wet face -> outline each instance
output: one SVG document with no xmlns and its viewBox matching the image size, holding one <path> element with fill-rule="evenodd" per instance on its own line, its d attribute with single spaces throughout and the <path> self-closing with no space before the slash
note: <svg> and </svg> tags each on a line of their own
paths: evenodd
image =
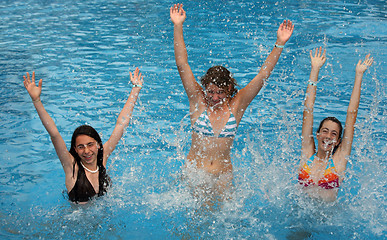
<svg viewBox="0 0 387 240">
<path fill-rule="evenodd" d="M 338 124 L 332 121 L 328 120 L 323 123 L 323 124 L 320 130 L 317 134 L 318 146 L 318 148 L 324 151 L 329 151 L 333 150 L 333 148 L 339 144 L 339 137 L 340 128 Z"/>
<path fill-rule="evenodd" d="M 212 107 L 219 105 L 223 105 L 222 104 L 227 98 L 228 94 L 226 90 L 215 85 L 216 84 L 211 83 L 206 87 L 205 94 L 206 100 L 209 106 Z"/>
<path fill-rule="evenodd" d="M 92 164 L 97 162 L 97 161 L 98 150 L 100 147 L 96 140 L 93 138 L 86 135 L 80 135 L 76 137 L 75 144 L 75 150 L 81 159 L 82 162 L 86 164 Z"/>
</svg>

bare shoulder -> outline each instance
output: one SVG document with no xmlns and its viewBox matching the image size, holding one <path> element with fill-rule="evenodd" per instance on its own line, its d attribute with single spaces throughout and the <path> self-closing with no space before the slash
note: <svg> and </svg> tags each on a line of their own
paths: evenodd
<svg viewBox="0 0 387 240">
<path fill-rule="evenodd" d="M 341 173 L 345 171 L 350 155 L 346 154 L 339 148 L 332 157 L 332 159 L 334 163 L 337 173 Z"/>
<path fill-rule="evenodd" d="M 198 97 L 197 101 L 190 101 L 190 117 L 192 121 L 196 121 L 196 120 L 200 115 L 201 113 L 205 111 L 206 107 L 204 96 L 203 95 L 200 97 Z"/>
<path fill-rule="evenodd" d="M 229 104 L 231 111 L 234 115 L 236 118 L 238 123 L 240 122 L 248 105 L 245 105 L 241 104 L 242 102 L 241 94 L 240 91 L 238 91 L 235 96 L 230 99 Z"/>
</svg>

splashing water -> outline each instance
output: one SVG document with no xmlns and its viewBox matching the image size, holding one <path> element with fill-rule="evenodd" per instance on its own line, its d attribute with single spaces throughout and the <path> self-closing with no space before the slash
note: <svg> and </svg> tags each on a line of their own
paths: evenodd
<svg viewBox="0 0 387 240">
<path fill-rule="evenodd" d="M 32 1 L 4 1 L 0 3 L 0 50 L 1 78 L 5 87 L 0 90 L 0 118 L 3 126 L 0 130 L 1 167 L 0 172 L 0 237 L 6 239 L 74 239 L 85 238 L 114 239 L 187 239 L 191 238 L 234 239 L 384 239 L 386 235 L 386 120 L 385 79 L 386 39 L 384 2 L 376 1 L 357 1 L 353 3 L 338 1 L 321 2 L 309 1 L 229 1 L 225 4 L 215 4 L 211 1 L 187 1 L 184 6 L 188 16 L 184 28 L 190 64 L 196 77 L 202 76 L 212 65 L 223 65 L 230 69 L 241 88 L 255 76 L 274 43 L 277 25 L 286 18 L 294 21 L 296 29 L 267 84 L 246 111 L 239 127 L 232 151 L 232 161 L 234 169 L 234 188 L 230 198 L 211 211 L 202 207 L 203 199 L 193 197 L 191 189 L 181 178 L 190 143 L 190 124 L 188 114 L 188 102 L 174 63 L 172 26 L 169 20 L 169 2 L 109 1 Z M 319 202 L 304 195 L 297 183 L 296 174 L 300 158 L 300 142 L 303 100 L 310 69 L 309 50 L 319 46 L 327 47 L 327 63 L 321 71 L 315 107 L 315 125 L 328 114 L 344 120 L 353 84 L 355 64 L 369 52 L 376 61 L 363 77 L 362 93 L 352 152 L 344 181 L 340 188 L 337 201 L 332 203 Z M 114 183 L 107 195 L 84 206 L 73 205 L 64 198 L 64 173 L 48 136 L 40 122 L 22 83 L 22 73 L 35 70 L 38 78 L 43 78 L 42 100 L 66 142 L 70 142 L 72 131 L 79 125 L 87 123 L 96 128 L 105 142 L 112 131 L 117 115 L 129 93 L 128 75 L 138 65 L 146 80 L 131 122 L 123 139 L 109 160 L 107 170 Z"/>
<path fill-rule="evenodd" d="M 333 145 L 337 142 L 336 140 L 332 139 L 333 140 L 328 140 L 324 141 L 323 147 L 326 151 L 328 148 L 328 146 Z M 331 148 L 331 150 L 330 154 L 333 154 L 333 149 L 335 148 Z"/>
</svg>

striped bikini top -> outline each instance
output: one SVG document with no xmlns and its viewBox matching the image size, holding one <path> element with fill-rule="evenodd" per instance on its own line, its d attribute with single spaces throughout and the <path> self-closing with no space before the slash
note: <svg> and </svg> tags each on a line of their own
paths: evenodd
<svg viewBox="0 0 387 240">
<path fill-rule="evenodd" d="M 215 135 L 210 121 L 206 110 L 201 114 L 192 127 L 193 131 L 197 133 L 201 134 L 204 136 L 209 136 L 221 138 L 228 137 L 235 137 L 237 130 L 237 125 L 236 120 L 230 108 L 229 107 L 230 112 L 230 116 L 226 124 L 221 131 L 218 136 Z"/>
<path fill-rule="evenodd" d="M 337 173 L 332 158 L 329 158 L 327 166 L 325 170 L 324 175 L 318 182 L 317 186 L 327 189 L 339 188 L 339 177 Z M 298 180 L 300 184 L 306 186 L 313 185 L 316 183 L 314 183 L 312 178 L 310 178 L 310 174 L 311 170 L 309 166 L 313 161 L 316 154 L 314 154 L 303 166 L 303 167 L 300 172 L 298 178 Z"/>
</svg>

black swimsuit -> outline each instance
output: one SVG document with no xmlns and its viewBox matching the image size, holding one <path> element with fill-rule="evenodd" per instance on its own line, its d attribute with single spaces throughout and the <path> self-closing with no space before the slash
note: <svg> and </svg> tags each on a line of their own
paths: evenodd
<svg viewBox="0 0 387 240">
<path fill-rule="evenodd" d="M 77 179 L 73 188 L 68 194 L 69 198 L 70 201 L 77 202 L 86 202 L 96 195 L 101 196 L 107 191 L 107 189 L 110 184 L 110 179 L 108 175 L 106 174 L 106 170 L 103 166 L 99 168 L 99 193 L 97 194 L 94 189 L 92 185 L 89 181 L 85 173 L 85 169 L 79 164 L 78 170 L 78 174 Z M 74 166 L 75 168 L 75 163 Z"/>
</svg>

